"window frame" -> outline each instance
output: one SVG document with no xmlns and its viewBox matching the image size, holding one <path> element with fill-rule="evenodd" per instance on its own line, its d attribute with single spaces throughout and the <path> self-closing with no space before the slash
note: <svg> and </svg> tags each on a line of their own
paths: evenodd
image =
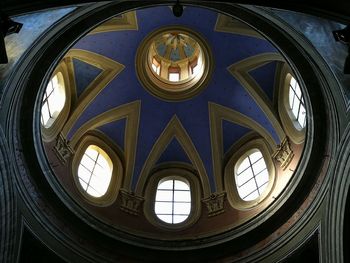
<svg viewBox="0 0 350 263">
<path fill-rule="evenodd" d="M 295 127 L 297 130 L 301 130 L 305 128 L 306 124 L 306 116 L 304 120 L 305 124 L 304 126 L 301 125 L 298 119 L 299 115 L 301 112 L 300 106 L 302 105 L 303 106 L 305 110 L 305 115 L 306 113 L 305 105 L 304 98 L 304 97 L 299 84 L 297 80 L 292 76 L 291 75 L 289 82 L 288 96 L 289 102 L 289 111 L 294 118 L 293 123 Z M 295 98 L 299 101 L 298 112 L 298 116 L 295 116 L 295 115 L 293 111 L 293 106 L 290 105 L 290 93 L 291 89 L 293 93 L 293 100 L 294 102 Z M 300 90 L 301 94 L 301 95 L 300 99 L 297 94 L 296 87 L 297 85 Z M 293 87 L 291 83 L 294 78 L 294 80 L 296 85 Z"/>
<path fill-rule="evenodd" d="M 77 173 L 80 185 L 82 185 L 81 181 L 85 182 L 87 189 L 86 187 L 85 193 L 95 198 L 98 198 L 102 196 L 107 192 L 109 185 L 110 184 L 113 171 L 114 170 L 113 163 L 109 156 L 103 149 L 96 145 L 92 144 L 90 144 L 85 150 L 81 160 L 80 160 Z M 95 168 L 96 170 L 96 165 L 99 165 L 100 156 L 108 163 L 108 167 L 107 167 L 109 171 L 108 173 L 110 177 L 107 187 L 103 195 L 97 196 L 92 195 L 89 191 L 91 187 L 92 188 L 99 194 L 93 184 L 91 184 L 91 181 L 94 174 Z M 92 167 L 87 167 L 86 164 L 82 164 L 82 159 L 86 157 L 91 160 L 93 164 Z M 79 172 L 81 168 L 83 168 L 87 171 L 88 171 L 87 181 L 84 180 Z M 86 153 L 86 152 L 89 148 L 98 154 L 97 155 L 96 157 L 92 157 L 87 154 Z"/>
<path fill-rule="evenodd" d="M 230 158 L 225 167 L 224 176 L 224 182 L 225 188 L 227 192 L 227 197 L 229 202 L 232 207 L 241 210 L 245 210 L 253 208 L 262 203 L 273 191 L 276 180 L 275 176 L 276 172 L 275 166 L 271 156 L 272 152 L 263 138 L 258 138 L 247 142 L 241 145 L 236 149 Z M 250 201 L 246 201 L 241 198 L 238 192 L 236 181 L 236 172 L 238 167 L 246 157 L 251 154 L 254 149 L 256 149 L 260 151 L 265 161 L 269 176 L 269 181 L 263 193 L 259 197 L 255 199 Z"/>
<path fill-rule="evenodd" d="M 173 208 L 174 208 L 174 204 L 178 202 L 174 200 L 174 195 L 176 191 L 183 191 L 181 190 L 176 189 L 174 184 L 177 180 L 184 183 L 188 186 L 189 190 L 182 190 L 185 191 L 189 191 L 191 196 L 191 187 L 189 182 L 185 178 L 177 176 L 168 176 L 170 177 L 165 177 L 161 179 L 158 183 L 155 196 L 154 206 L 156 206 L 156 203 L 159 202 L 171 203 Z M 173 195 L 172 196 L 172 200 L 170 201 L 157 201 L 156 196 L 157 198 L 158 191 L 171 191 Z M 191 205 L 190 213 L 189 213 L 184 221 L 177 223 L 170 223 L 163 220 L 158 216 L 159 214 L 155 212 L 157 218 L 168 224 L 179 224 L 185 221 L 186 221 L 190 214 L 192 209 L 192 200 L 188 201 L 183 201 L 183 203 L 190 203 Z M 161 184 L 168 181 L 171 181 L 173 185 L 171 189 L 166 189 L 168 190 L 162 189 L 159 190 L 160 183 Z M 180 214 L 175 214 L 172 208 L 172 211 L 171 215 L 172 221 L 174 220 L 174 216 L 178 215 L 182 215 Z"/>
<path fill-rule="evenodd" d="M 45 128 L 45 126 L 40 123 L 42 138 L 43 141 L 48 142 L 54 140 L 62 129 L 67 119 L 68 119 L 71 106 L 71 100 L 72 96 L 71 87 L 73 87 L 72 79 L 69 72 L 68 67 L 64 59 L 59 64 L 51 75 L 48 81 L 45 86 L 45 90 L 41 93 L 39 93 L 41 96 L 39 100 L 41 104 L 40 111 L 40 118 L 41 116 L 41 112 L 43 105 L 43 97 L 46 91 L 49 81 L 56 75 L 60 73 L 59 82 L 63 83 L 63 87 L 65 92 L 65 102 L 63 107 L 61 111 L 60 111 L 50 127 Z"/>
<path fill-rule="evenodd" d="M 310 113 L 308 109 L 306 109 L 306 94 L 302 88 L 301 84 L 298 80 L 292 73 L 291 69 L 285 64 L 282 68 L 280 75 L 279 87 L 278 96 L 278 111 L 281 122 L 286 133 L 293 143 L 300 144 L 304 142 L 305 140 L 307 125 L 307 118 Z M 289 104 L 289 95 L 290 83 L 292 76 L 296 80 L 299 85 L 302 95 L 306 112 L 306 123 L 304 127 L 300 129 L 300 124 L 296 119 Z"/>
<path fill-rule="evenodd" d="M 74 158 L 73 158 L 71 170 L 75 186 L 79 193 L 83 198 L 84 200 L 93 205 L 98 206 L 108 206 L 115 202 L 117 198 L 122 183 L 123 177 L 123 167 L 122 162 L 117 152 L 118 151 L 103 139 L 99 136 L 88 134 L 83 137 L 76 147 Z M 110 183 L 105 194 L 100 197 L 94 197 L 89 194 L 84 190 L 79 181 L 78 170 L 80 162 L 83 157 L 86 150 L 90 145 L 95 145 L 100 148 L 108 155 L 112 162 L 113 166 L 112 174 Z"/>
<path fill-rule="evenodd" d="M 173 167 L 169 168 L 165 168 L 157 171 L 151 175 L 147 183 L 145 190 L 145 194 L 144 213 L 148 221 L 155 226 L 163 229 L 172 231 L 181 230 L 185 228 L 189 227 L 195 223 L 199 218 L 201 214 L 201 205 L 202 191 L 199 179 L 195 173 L 189 169 L 182 167 Z M 172 224 L 173 223 L 168 223 L 158 218 L 157 214 L 155 212 L 155 200 L 158 187 L 159 183 L 163 181 L 169 179 L 174 179 L 186 182 L 189 185 L 191 194 L 191 210 L 186 220 L 180 223 Z"/>
</svg>

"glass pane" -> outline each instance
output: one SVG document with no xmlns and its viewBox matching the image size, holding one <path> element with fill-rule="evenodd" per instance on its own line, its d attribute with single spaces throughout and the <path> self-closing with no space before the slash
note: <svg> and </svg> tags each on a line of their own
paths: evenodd
<svg viewBox="0 0 350 263">
<path fill-rule="evenodd" d="M 109 158 L 103 150 L 98 147 L 94 145 L 90 145 L 86 150 L 81 160 L 78 170 L 78 176 L 82 179 L 89 184 L 87 191 L 88 194 L 95 197 L 100 197 L 106 193 L 108 189 L 111 180 L 112 174 L 112 170 L 105 158 Z M 103 153 L 106 157 L 102 156 L 101 153 Z M 98 162 L 96 163 L 96 158 Z"/>
<path fill-rule="evenodd" d="M 183 222 L 184 221 L 188 218 L 188 216 L 176 215 L 174 215 L 173 218 L 173 222 L 174 224 Z"/>
<path fill-rule="evenodd" d="M 158 189 L 173 189 L 173 180 L 168 180 L 166 181 L 165 181 L 161 183 L 158 185 Z"/>
<path fill-rule="evenodd" d="M 261 152 L 259 150 L 249 155 L 249 157 L 251 161 L 252 165 L 254 163 L 263 157 Z"/>
<path fill-rule="evenodd" d="M 157 190 L 156 197 L 156 201 L 172 201 L 173 199 L 173 191 L 171 190 Z"/>
<path fill-rule="evenodd" d="M 239 188 L 238 189 L 239 194 L 241 198 L 243 198 L 248 195 L 252 192 L 257 189 L 256 184 L 254 179 L 252 179 L 249 181 L 241 187 Z"/>
<path fill-rule="evenodd" d="M 157 215 L 160 214 L 170 214 L 171 216 L 172 212 L 172 203 L 170 202 L 155 202 L 155 212 Z"/>
<path fill-rule="evenodd" d="M 169 81 L 175 82 L 180 80 L 180 76 L 179 73 L 169 73 Z"/>
<path fill-rule="evenodd" d="M 265 170 L 258 174 L 255 178 L 256 182 L 257 180 L 258 187 L 259 187 L 268 182 L 269 180 L 269 175 L 267 169 L 265 169 Z"/>
<path fill-rule="evenodd" d="M 191 203 L 174 203 L 174 214 L 183 215 L 188 215 L 190 213 L 191 209 Z"/>
<path fill-rule="evenodd" d="M 42 110 L 41 115 L 42 113 L 43 123 L 42 123 L 45 127 L 48 122 L 50 118 L 49 112 L 48 109 L 48 104 L 46 103 L 44 103 L 43 107 L 42 105 Z"/>
<path fill-rule="evenodd" d="M 253 174 L 251 168 L 248 169 L 244 171 L 244 172 L 237 176 L 236 177 L 236 183 L 238 186 L 239 187 L 243 185 L 245 183 L 252 178 L 253 178 Z"/>
<path fill-rule="evenodd" d="M 259 197 L 259 195 L 258 191 L 254 191 L 254 192 L 244 198 L 245 201 L 250 201 L 254 200 Z"/>
<path fill-rule="evenodd" d="M 248 157 L 244 159 L 240 165 L 237 170 L 237 174 L 239 174 L 250 166 L 250 163 Z"/>
<path fill-rule="evenodd" d="M 47 96 L 50 95 L 53 90 L 53 84 L 51 79 L 48 84 L 45 92 Z"/>
<path fill-rule="evenodd" d="M 295 89 L 296 96 L 300 99 L 302 95 L 301 94 L 301 90 L 298 84 L 296 84 Z"/>
<path fill-rule="evenodd" d="M 170 215 L 157 215 L 158 218 L 163 221 L 167 223 L 171 223 L 170 224 L 172 223 L 172 216 Z"/>
<path fill-rule="evenodd" d="M 42 111 L 42 125 L 47 128 L 49 128 L 57 117 L 62 109 L 63 109 L 65 102 L 65 94 L 64 83 L 59 83 L 59 79 L 57 75 L 57 74 L 50 80 L 50 81 L 47 86 L 43 100 L 45 103 L 43 104 Z"/>
<path fill-rule="evenodd" d="M 78 173 L 79 178 L 83 180 L 87 183 L 89 182 L 91 175 L 91 171 L 87 170 L 84 166 L 80 165 L 79 164 Z"/>
<path fill-rule="evenodd" d="M 295 87 L 296 83 L 296 81 L 294 77 L 291 77 L 290 84 L 292 87 Z"/>
<path fill-rule="evenodd" d="M 87 183 L 86 183 L 82 180 L 80 178 L 79 182 L 83 189 L 86 191 L 87 185 Z"/>
<path fill-rule="evenodd" d="M 188 185 L 186 185 L 188 184 L 184 182 L 179 180 L 175 180 L 175 185 L 174 189 L 177 190 L 188 190 L 190 189 Z"/>
<path fill-rule="evenodd" d="M 85 154 L 91 158 L 91 159 L 96 160 L 97 156 L 98 156 L 98 152 L 94 149 L 93 149 L 91 145 L 86 149 Z"/>
<path fill-rule="evenodd" d="M 84 155 L 80 163 L 81 165 L 86 166 L 84 167 L 91 171 L 93 171 L 95 165 L 95 161 L 91 159 L 91 158 L 84 154 Z"/>
<path fill-rule="evenodd" d="M 174 194 L 174 201 L 177 202 L 181 201 L 190 202 L 191 200 L 191 196 L 190 191 L 175 191 Z"/>
<path fill-rule="evenodd" d="M 103 195 L 99 193 L 96 191 L 96 190 L 89 186 L 87 190 L 87 193 L 94 197 L 100 197 Z"/>
<path fill-rule="evenodd" d="M 199 73 L 199 65 L 197 65 L 199 64 L 195 65 L 192 69 L 193 74 L 196 75 Z"/>
<path fill-rule="evenodd" d="M 289 105 L 292 110 L 294 98 L 294 92 L 292 88 L 290 86 L 289 91 Z"/>
<path fill-rule="evenodd" d="M 96 164 L 94 171 L 94 174 L 97 176 L 104 177 L 102 178 L 107 178 L 111 177 L 112 170 L 107 167 L 101 167 L 100 165 Z"/>
<path fill-rule="evenodd" d="M 306 111 L 303 105 L 300 106 L 300 111 L 299 115 L 298 122 L 302 128 L 304 128 L 306 123 Z"/>
<path fill-rule="evenodd" d="M 267 182 L 260 187 L 259 188 L 260 193 L 262 194 L 265 190 L 268 184 Z"/>
<path fill-rule="evenodd" d="M 266 169 L 266 165 L 264 160 L 263 158 L 258 161 L 259 162 L 254 163 L 252 167 L 253 167 L 254 174 L 256 175 L 262 171 L 262 170 Z"/>
</svg>

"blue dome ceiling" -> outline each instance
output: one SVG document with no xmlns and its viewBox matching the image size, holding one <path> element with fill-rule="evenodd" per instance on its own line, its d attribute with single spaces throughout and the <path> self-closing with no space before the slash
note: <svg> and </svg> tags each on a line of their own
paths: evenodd
<svg viewBox="0 0 350 263">
<path fill-rule="evenodd" d="M 131 189 L 135 190 L 138 179 L 144 166 L 161 135 L 172 120 L 177 119 L 189 137 L 205 168 L 212 193 L 217 190 L 214 174 L 213 161 L 214 152 L 211 134 L 214 128 L 210 118 L 210 105 L 219 105 L 225 109 L 234 111 L 246 116 L 264 128 L 277 146 L 281 141 L 278 132 L 265 112 L 242 84 L 229 70 L 230 66 L 259 55 L 279 53 L 272 44 L 254 32 L 249 35 L 237 34 L 218 30 L 218 13 L 203 8 L 186 7 L 183 16 L 179 18 L 174 17 L 170 8 L 166 6 L 162 6 L 136 11 L 135 27 L 106 32 L 94 32 L 82 38 L 73 46 L 71 50 L 82 50 L 101 55 L 124 66 L 120 72 L 91 100 L 82 108 L 78 118 L 68 131 L 67 139 L 71 140 L 79 129 L 90 120 L 110 110 L 130 104 L 135 102 L 139 104 L 139 119 L 137 131 L 137 141 L 129 142 L 135 145 L 135 159 L 132 168 Z M 191 29 L 199 33 L 208 43 L 214 56 L 214 70 L 208 85 L 195 97 L 181 101 L 171 102 L 160 99 L 149 93 L 141 84 L 135 71 L 135 55 L 144 37 L 163 26 L 180 25 Z M 274 90 L 277 61 L 266 61 L 252 67 L 248 72 L 252 81 L 256 82 L 272 106 Z M 84 91 L 104 70 L 92 62 L 82 61 L 74 57 L 74 68 L 77 102 L 84 96 Z M 95 128 L 109 137 L 125 153 L 129 138 L 126 128 L 128 121 L 125 116 Z M 223 119 L 221 124 L 222 156 L 243 136 L 252 131 L 251 127 Z M 165 148 L 154 165 L 166 162 L 180 162 L 187 163 L 191 161 L 178 138 L 173 138 L 161 147 Z"/>
</svg>

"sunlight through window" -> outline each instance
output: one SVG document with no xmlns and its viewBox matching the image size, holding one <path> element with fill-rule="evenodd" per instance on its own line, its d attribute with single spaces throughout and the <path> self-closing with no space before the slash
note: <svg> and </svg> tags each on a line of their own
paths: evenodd
<svg viewBox="0 0 350 263">
<path fill-rule="evenodd" d="M 62 74 L 58 72 L 49 82 L 45 92 L 43 98 L 41 113 L 41 123 L 45 128 L 49 128 L 54 122 L 63 108 L 66 100 L 65 91 Z"/>
<path fill-rule="evenodd" d="M 300 127 L 297 128 L 303 129 L 305 127 L 306 123 L 306 111 L 304 101 L 300 87 L 297 81 L 292 77 L 290 81 L 289 88 L 289 105 L 292 113 L 296 121 L 297 121 L 300 126 Z"/>
<path fill-rule="evenodd" d="M 154 57 L 152 63 L 152 68 L 154 72 L 158 75 L 160 75 L 160 65 L 156 59 Z"/>
<path fill-rule="evenodd" d="M 169 180 L 164 180 L 159 183 L 157 190 L 155 202 L 155 212 L 158 218 L 167 223 L 171 224 L 175 224 L 180 223 L 186 220 L 190 214 L 191 208 L 191 194 L 189 184 L 184 181 L 175 179 L 167 179 Z"/>
<path fill-rule="evenodd" d="M 249 154 L 242 162 L 238 163 L 238 168 L 237 168 L 235 176 L 237 188 L 239 195 L 244 201 L 250 201 L 254 200 L 260 196 L 263 192 L 267 186 L 269 181 L 269 175 L 265 161 L 261 152 L 256 148 L 253 153 Z"/>
<path fill-rule="evenodd" d="M 178 73 L 169 73 L 169 81 L 176 82 L 180 80 L 180 74 Z"/>
<path fill-rule="evenodd" d="M 102 149 L 95 145 L 90 145 L 86 150 L 80 162 L 78 169 L 78 174 L 79 182 L 84 191 L 90 195 L 94 197 L 100 197 L 104 195 L 107 191 L 110 183 L 113 169 L 113 165 L 111 160 L 109 157 Z"/>
</svg>

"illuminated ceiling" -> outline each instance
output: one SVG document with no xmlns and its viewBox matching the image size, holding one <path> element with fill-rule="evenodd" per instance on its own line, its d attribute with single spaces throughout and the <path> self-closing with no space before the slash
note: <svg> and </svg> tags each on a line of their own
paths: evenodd
<svg viewBox="0 0 350 263">
<path fill-rule="evenodd" d="M 140 102 L 140 111 L 134 171 L 132 177 L 132 188 L 134 189 L 145 162 L 157 140 L 173 117 L 176 116 L 191 139 L 205 167 L 210 183 L 211 190 L 215 192 L 216 187 L 213 175 L 213 157 L 210 135 L 209 110 L 209 103 L 220 105 L 240 113 L 260 124 L 279 145 L 280 140 L 275 129 L 266 115 L 249 93 L 235 77 L 229 72 L 228 67 L 243 60 L 254 59 L 254 56 L 271 53 L 277 54 L 276 50 L 268 41 L 257 37 L 227 32 L 221 32 L 218 22 L 218 14 L 209 10 L 197 8 L 188 7 L 181 18 L 174 17 L 170 8 L 166 6 L 136 11 L 135 27 L 125 30 L 121 28 L 107 32 L 91 34 L 81 39 L 72 49 L 88 51 L 106 57 L 123 65 L 124 69 L 109 82 L 95 98 L 89 101 L 77 120 L 69 131 L 67 139 L 71 139 L 73 135 L 84 123 L 109 110 L 133 102 Z M 188 27 L 199 33 L 206 39 L 214 54 L 214 71 L 208 86 L 198 95 L 191 99 L 177 102 L 168 102 L 157 98 L 148 93 L 141 85 L 135 73 L 135 55 L 140 42 L 151 32 L 166 25 L 180 25 Z M 265 93 L 272 106 L 273 100 L 275 74 L 277 62 L 268 60 L 247 70 L 249 74 Z M 73 57 L 73 61 L 77 92 L 78 96 L 83 93 L 96 76 L 101 73 L 101 69 Z M 222 125 L 223 139 L 223 148 L 225 153 L 239 139 L 252 129 L 229 121 L 223 121 Z M 97 128 L 106 134 L 121 148 L 125 150 L 125 141 L 127 137 L 125 133 L 125 119 L 120 119 Z M 177 140 L 173 139 L 156 163 L 171 161 L 191 162 Z"/>
</svg>

